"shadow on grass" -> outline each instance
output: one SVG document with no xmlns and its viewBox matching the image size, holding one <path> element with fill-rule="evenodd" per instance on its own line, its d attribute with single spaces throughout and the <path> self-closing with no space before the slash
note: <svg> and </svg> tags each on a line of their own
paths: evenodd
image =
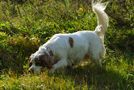
<svg viewBox="0 0 134 90">
<path fill-rule="evenodd" d="M 130 89 L 134 88 L 132 85 L 131 87 L 132 83 L 131 83 L 125 79 L 125 77 L 120 73 L 116 71 L 111 68 L 110 69 L 106 69 L 105 65 L 104 67 L 104 64 L 102 68 L 97 68 L 94 66 L 89 65 L 85 65 L 83 66 L 79 66 L 74 68 L 65 74 L 64 75 L 63 77 L 71 77 L 72 80 L 75 81 L 75 86 L 78 87 L 80 86 L 82 90 L 82 87 L 85 85 L 87 85 L 89 89 L 101 90 L 104 89 L 102 90 L 107 89 L 112 89 L 127 90 L 132 90 Z"/>
</svg>

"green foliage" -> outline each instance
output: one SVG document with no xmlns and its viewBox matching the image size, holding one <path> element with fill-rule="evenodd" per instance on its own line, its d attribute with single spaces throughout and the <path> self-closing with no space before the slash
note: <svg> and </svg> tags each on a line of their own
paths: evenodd
<svg viewBox="0 0 134 90">
<path fill-rule="evenodd" d="M 134 52 L 134 50 L 132 49 L 134 46 L 134 39 L 133 41 L 134 35 L 134 29 L 132 29 L 124 27 L 125 26 L 118 28 L 120 27 L 116 26 L 111 25 L 108 30 L 108 32 L 106 32 L 106 37 L 105 42 L 108 46 L 109 48 L 113 49 L 122 50 L 120 51 Z"/>
<path fill-rule="evenodd" d="M 37 50 L 39 46 L 43 44 L 52 37 L 55 33 L 71 33 L 82 30 L 89 30 L 93 31 L 97 24 L 97 19 L 95 15 L 92 11 L 90 3 L 88 0 L 82 1 L 84 0 L 78 0 L 78 3 L 71 0 L 67 0 L 63 1 L 59 0 L 45 0 L 44 2 L 40 0 L 25 0 L 24 4 L 19 4 L 15 2 L 11 2 L 8 0 L 5 2 L 4 0 L 0 2 L 0 63 L 0 89 L 27 89 L 25 90 L 34 89 L 65 89 L 69 90 L 72 89 L 76 90 L 83 89 L 87 90 L 90 89 L 100 90 L 107 89 L 134 90 L 134 66 L 133 68 L 134 60 L 133 62 L 134 56 L 134 48 L 133 50 L 134 44 L 134 31 L 133 24 L 134 20 L 133 13 L 134 6 L 133 5 L 133 0 L 128 0 L 124 2 L 117 0 L 112 1 L 109 3 L 106 11 L 110 17 L 110 25 L 106 34 L 105 38 L 105 42 L 107 49 L 107 55 L 102 61 L 103 66 L 102 69 L 97 69 L 92 63 L 88 62 L 83 62 L 75 67 L 70 71 L 66 73 L 64 72 L 59 73 L 52 76 L 48 76 L 47 71 L 44 72 L 38 76 L 30 74 L 27 74 L 28 66 L 28 62 L 29 56 Z"/>
<path fill-rule="evenodd" d="M 134 12 L 134 9 L 133 4 L 134 6 L 134 1 L 132 0 L 111 0 L 110 4 L 109 2 L 110 6 L 109 4 L 107 10 L 108 15 L 114 19 L 115 19 L 117 25 L 121 27 L 123 26 L 128 27 L 134 27 L 134 14 L 133 16 Z"/>
</svg>

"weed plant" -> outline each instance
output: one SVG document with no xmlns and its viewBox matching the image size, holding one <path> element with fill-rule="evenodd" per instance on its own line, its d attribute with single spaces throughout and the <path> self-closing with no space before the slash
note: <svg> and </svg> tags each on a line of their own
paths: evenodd
<svg viewBox="0 0 134 90">
<path fill-rule="evenodd" d="M 62 1 L 64 0 L 42 0 L 44 1 L 38 0 L 20 0 L 20 2 L 24 2 L 22 4 L 14 1 L 6 0 L 1 0 L 0 3 L 0 90 L 9 90 L 7 89 L 16 90 L 46 90 L 50 89 L 57 90 L 61 89 L 66 90 L 100 90 L 133 90 L 134 88 L 134 27 L 134 15 L 133 17 L 134 9 L 134 0 L 128 0 L 121 2 L 124 0 L 111 0 L 106 10 L 109 16 L 110 20 L 110 24 L 105 37 L 105 41 L 107 52 L 106 57 L 102 61 L 103 65 L 101 69 L 96 68 L 93 63 L 89 61 L 83 62 L 76 66 L 71 70 L 67 72 L 62 71 L 51 76 L 47 75 L 47 70 L 37 76 L 37 75 L 30 74 L 27 72 L 28 68 L 28 64 L 29 56 L 37 50 L 39 46 L 43 44 L 52 37 L 55 33 L 71 33 L 82 30 L 88 30 L 93 31 L 97 25 L 97 19 L 91 8 L 90 1 L 86 0 L 84 1 L 80 0 L 76 1 L 68 0 Z"/>
</svg>

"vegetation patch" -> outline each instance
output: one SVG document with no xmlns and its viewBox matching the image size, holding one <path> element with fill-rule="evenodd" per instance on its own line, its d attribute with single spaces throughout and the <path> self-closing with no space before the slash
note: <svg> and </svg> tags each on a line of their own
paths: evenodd
<svg viewBox="0 0 134 90">
<path fill-rule="evenodd" d="M 105 36 L 105 41 L 107 52 L 106 57 L 102 61 L 102 68 L 97 68 L 89 61 L 83 62 L 76 66 L 71 70 L 67 72 L 66 71 L 62 71 L 53 75 L 54 76 L 49 76 L 46 70 L 38 76 L 28 73 L 28 64 L 30 55 L 36 51 L 39 47 L 50 39 L 54 34 L 61 33 L 71 33 L 82 30 L 88 30 L 93 31 L 97 25 L 97 19 L 95 15 L 92 11 L 91 4 L 91 0 L 79 0 L 77 1 L 67 0 L 15 0 L 17 1 L 12 0 L 1 0 L 0 5 L 0 66 L 0 89 L 3 90 L 7 89 L 20 90 L 24 89 L 25 90 L 33 89 L 42 90 L 49 89 L 53 89 L 60 90 L 58 89 L 71 90 L 69 89 L 78 90 L 105 90 L 109 89 L 130 90 L 134 90 L 134 48 L 133 50 L 134 44 L 134 15 L 133 17 L 134 9 L 134 0 L 110 0 L 106 11 L 110 19 L 110 24 Z"/>
</svg>

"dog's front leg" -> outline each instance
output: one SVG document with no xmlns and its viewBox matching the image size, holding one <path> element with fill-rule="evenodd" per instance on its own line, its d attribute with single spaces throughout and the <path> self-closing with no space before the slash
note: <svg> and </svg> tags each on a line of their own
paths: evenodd
<svg viewBox="0 0 134 90">
<path fill-rule="evenodd" d="M 61 69 L 65 69 L 63 68 L 67 66 L 67 62 L 66 58 L 60 60 L 55 64 L 53 66 L 48 72 L 49 75 L 52 75 L 56 70 Z"/>
</svg>

